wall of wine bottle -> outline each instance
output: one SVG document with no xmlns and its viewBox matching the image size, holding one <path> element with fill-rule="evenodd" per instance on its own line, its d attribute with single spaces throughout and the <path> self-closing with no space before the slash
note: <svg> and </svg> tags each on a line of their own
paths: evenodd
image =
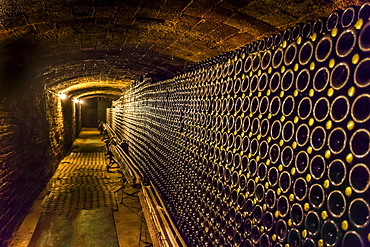
<svg viewBox="0 0 370 247">
<path fill-rule="evenodd" d="M 297 25 L 271 37 L 254 42 L 239 49 L 196 64 L 186 73 L 169 80 L 153 83 L 147 80 L 133 83 L 122 98 L 115 102 L 115 107 L 108 111 L 108 122 L 120 137 L 129 143 L 129 153 L 147 178 L 152 180 L 183 237 L 189 246 L 301 246 L 370 246 L 370 169 L 370 21 L 370 4 L 333 12 L 329 17 Z"/>
</svg>

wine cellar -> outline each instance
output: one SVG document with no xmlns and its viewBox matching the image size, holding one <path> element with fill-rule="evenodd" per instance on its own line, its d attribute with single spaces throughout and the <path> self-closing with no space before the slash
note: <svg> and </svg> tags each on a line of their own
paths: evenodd
<svg viewBox="0 0 370 247">
<path fill-rule="evenodd" d="M 168 80 L 156 82 L 146 79 L 132 83 L 121 98 L 113 102 L 113 107 L 107 110 L 107 123 L 113 130 L 117 138 L 128 145 L 128 154 L 144 176 L 144 181 L 151 181 L 156 188 L 180 234 L 188 246 L 244 246 L 277 247 L 370 246 L 370 240 L 370 169 L 370 21 L 370 4 L 364 4 L 332 12 L 328 17 L 300 24 L 274 35 L 251 43 L 238 49 L 195 64 L 188 71 Z"/>
</svg>

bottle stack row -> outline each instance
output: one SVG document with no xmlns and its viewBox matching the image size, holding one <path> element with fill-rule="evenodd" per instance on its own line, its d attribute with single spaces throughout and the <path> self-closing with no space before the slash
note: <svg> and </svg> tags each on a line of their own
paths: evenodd
<svg viewBox="0 0 370 247">
<path fill-rule="evenodd" d="M 333 12 L 328 18 L 299 25 L 265 39 L 254 42 L 237 50 L 196 64 L 186 73 L 169 80 L 153 83 L 149 81 L 133 83 L 122 98 L 115 102 L 115 107 L 108 110 L 108 123 L 129 145 L 129 154 L 156 187 L 178 229 L 189 246 L 353 246 L 369 246 L 370 234 L 370 168 L 370 21 L 370 4 Z"/>
</svg>

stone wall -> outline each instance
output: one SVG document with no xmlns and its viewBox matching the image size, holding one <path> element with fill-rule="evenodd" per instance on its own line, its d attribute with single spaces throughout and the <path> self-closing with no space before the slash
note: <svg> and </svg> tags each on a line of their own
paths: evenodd
<svg viewBox="0 0 370 247">
<path fill-rule="evenodd" d="M 24 84 L 23 86 L 19 85 L 17 89 L 3 90 L 0 99 L 0 246 L 6 246 L 13 233 L 21 223 L 31 206 L 34 200 L 40 193 L 71 145 L 77 131 L 75 120 L 76 109 L 74 103 L 68 99 L 62 101 L 58 96 L 46 90 L 42 87 Z"/>
</svg>

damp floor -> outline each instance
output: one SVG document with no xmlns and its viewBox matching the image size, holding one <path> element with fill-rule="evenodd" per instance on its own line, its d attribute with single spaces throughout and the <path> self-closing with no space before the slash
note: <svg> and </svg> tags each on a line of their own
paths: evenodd
<svg viewBox="0 0 370 247">
<path fill-rule="evenodd" d="M 106 171 L 106 163 L 110 161 L 105 156 L 104 144 L 97 129 L 91 128 L 83 128 L 73 145 L 69 154 L 62 160 L 53 176 L 34 204 L 10 243 L 10 247 L 36 247 L 51 246 L 56 247 L 60 246 L 99 247 L 103 246 L 140 247 L 152 246 L 150 237 L 140 204 L 139 199 L 140 191 L 126 184 L 122 187 L 122 175 L 114 170 Z"/>
</svg>

